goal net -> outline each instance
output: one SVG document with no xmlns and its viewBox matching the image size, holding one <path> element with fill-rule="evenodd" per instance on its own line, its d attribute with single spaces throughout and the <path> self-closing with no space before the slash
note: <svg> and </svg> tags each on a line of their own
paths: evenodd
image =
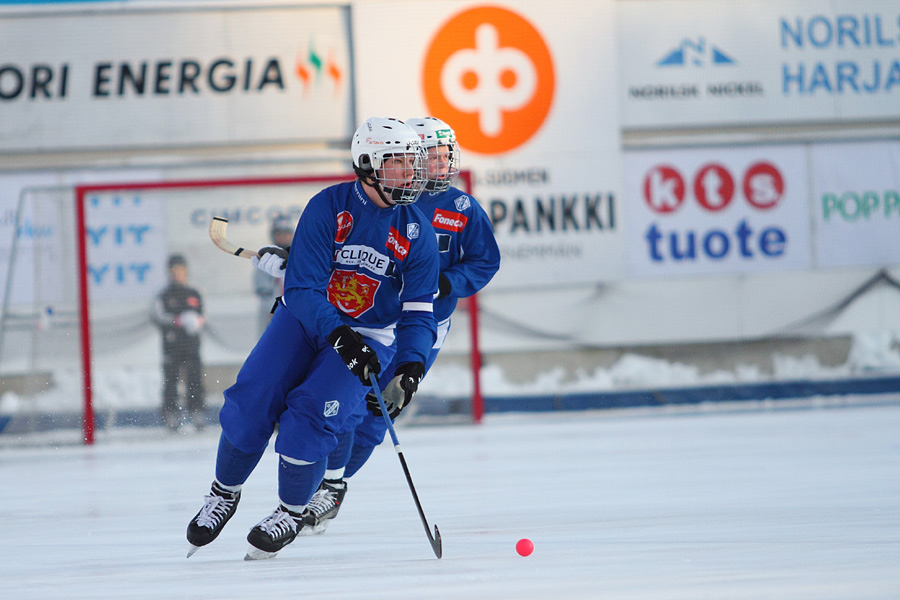
<svg viewBox="0 0 900 600">
<path fill-rule="evenodd" d="M 207 321 L 201 337 L 204 382 L 210 419 L 221 405 L 223 390 L 228 387 L 267 323 L 275 291 L 258 288 L 260 274 L 247 261 L 228 256 L 212 244 L 207 233 L 212 216 L 227 218 L 229 239 L 251 250 L 272 243 L 270 228 L 275 217 L 286 216 L 295 225 L 308 199 L 328 185 L 353 179 L 352 175 L 311 176 L 121 183 L 24 190 L 16 216 L 19 232 L 2 267 L 3 305 L 0 314 L 0 432 L 6 425 L 23 432 L 55 428 L 82 428 L 85 443 L 93 443 L 95 430 L 116 426 L 158 425 L 162 383 L 161 336 L 151 317 L 156 297 L 168 282 L 167 258 L 178 253 L 187 259 L 188 284 L 201 292 Z M 468 173 L 458 185 L 468 187 Z"/>
</svg>

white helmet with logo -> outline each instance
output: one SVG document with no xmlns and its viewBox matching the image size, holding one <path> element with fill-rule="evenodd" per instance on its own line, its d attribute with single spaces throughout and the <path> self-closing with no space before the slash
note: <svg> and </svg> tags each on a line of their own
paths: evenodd
<svg viewBox="0 0 900 600">
<path fill-rule="evenodd" d="M 456 138 L 455 131 L 445 122 L 434 117 L 408 119 L 405 123 L 418 133 L 423 142 L 428 153 L 427 166 L 427 174 L 428 182 L 426 186 L 427 191 L 442 192 L 449 188 L 459 173 L 460 153 Z M 441 151 L 441 146 L 446 147 L 446 151 Z"/>
<path fill-rule="evenodd" d="M 368 119 L 358 128 L 353 137 L 351 147 L 354 171 L 363 182 L 373 186 L 385 202 L 392 204 L 413 204 L 425 189 L 425 152 L 424 145 L 419 136 L 409 127 L 398 119 L 373 117 Z"/>
</svg>

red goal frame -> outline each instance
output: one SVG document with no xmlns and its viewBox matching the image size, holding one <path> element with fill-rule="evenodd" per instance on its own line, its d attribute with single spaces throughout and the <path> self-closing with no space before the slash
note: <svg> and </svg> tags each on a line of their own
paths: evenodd
<svg viewBox="0 0 900 600">
<path fill-rule="evenodd" d="M 74 189 L 78 277 L 78 311 L 81 324 L 80 335 L 83 393 L 83 443 L 90 446 L 95 442 L 95 416 L 92 393 L 92 358 L 87 249 L 87 228 L 85 204 L 87 196 L 92 193 L 115 191 L 190 189 L 218 187 L 234 187 L 258 185 L 329 183 L 355 180 L 354 174 L 328 176 L 297 176 L 178 180 L 147 182 L 132 182 L 76 185 Z M 484 405 L 480 383 L 481 358 L 478 337 L 478 307 L 476 294 L 467 299 L 470 314 L 471 364 L 473 379 L 472 416 L 474 423 L 480 423 L 483 417 Z M 471 194 L 472 180 L 470 171 L 461 171 L 458 179 L 467 193 Z"/>
</svg>

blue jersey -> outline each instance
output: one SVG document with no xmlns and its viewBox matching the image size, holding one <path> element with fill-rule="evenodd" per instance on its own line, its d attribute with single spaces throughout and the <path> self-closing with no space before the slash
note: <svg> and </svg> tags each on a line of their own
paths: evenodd
<svg viewBox="0 0 900 600">
<path fill-rule="evenodd" d="M 391 332 L 396 324 L 397 360 L 401 362 L 425 361 L 435 340 L 435 324 L 432 302 L 437 289 L 439 266 L 436 238 L 430 222 L 415 206 L 404 204 L 381 209 L 366 196 L 359 182 L 336 184 L 325 189 L 312 198 L 303 212 L 295 232 L 285 273 L 284 302 L 292 314 L 308 329 L 325 338 L 337 327 L 345 324 L 370 335 L 377 331 Z"/>
<path fill-rule="evenodd" d="M 426 371 L 430 369 L 437 357 L 449 326 L 449 318 L 460 297 L 468 297 L 482 289 L 499 269 L 500 254 L 488 216 L 474 198 L 451 186 L 447 191 L 422 195 L 415 205 L 426 215 L 430 217 L 436 236 L 440 260 L 440 271 L 451 283 L 451 294 L 434 302 L 434 316 L 440 327 L 438 339 L 425 362 Z M 375 447 L 383 440 L 386 428 L 382 417 L 375 417 L 361 405 L 345 426 L 345 430 L 355 429 L 354 433 L 358 446 Z M 404 361 L 395 359 L 383 370 L 379 382 L 383 389 L 394 376 L 395 368 Z M 354 461 L 347 465 L 347 476 L 351 476 L 369 457 L 366 453 L 361 459 L 354 454 Z"/>
<path fill-rule="evenodd" d="M 490 219 L 484 210 L 473 197 L 452 186 L 444 192 L 422 195 L 415 205 L 430 219 L 436 235 L 440 264 L 440 271 L 451 284 L 451 294 L 434 302 L 434 318 L 439 322 L 449 317 L 455 308 L 458 298 L 471 296 L 484 287 L 500 268 L 500 252 L 494 236 Z"/>
</svg>

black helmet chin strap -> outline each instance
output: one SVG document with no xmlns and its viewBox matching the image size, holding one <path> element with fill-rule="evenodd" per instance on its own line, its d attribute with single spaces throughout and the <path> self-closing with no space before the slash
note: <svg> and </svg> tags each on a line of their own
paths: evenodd
<svg viewBox="0 0 900 600">
<path fill-rule="evenodd" d="M 396 203 L 391 199 L 386 196 L 381 185 L 375 176 L 373 170 L 367 170 L 354 165 L 354 171 L 360 180 L 374 188 L 381 199 L 389 206 L 394 206 Z"/>
<path fill-rule="evenodd" d="M 381 199 L 389 206 L 393 206 L 397 203 L 391 199 L 385 196 L 382 186 L 376 180 L 373 186 Z"/>
</svg>

